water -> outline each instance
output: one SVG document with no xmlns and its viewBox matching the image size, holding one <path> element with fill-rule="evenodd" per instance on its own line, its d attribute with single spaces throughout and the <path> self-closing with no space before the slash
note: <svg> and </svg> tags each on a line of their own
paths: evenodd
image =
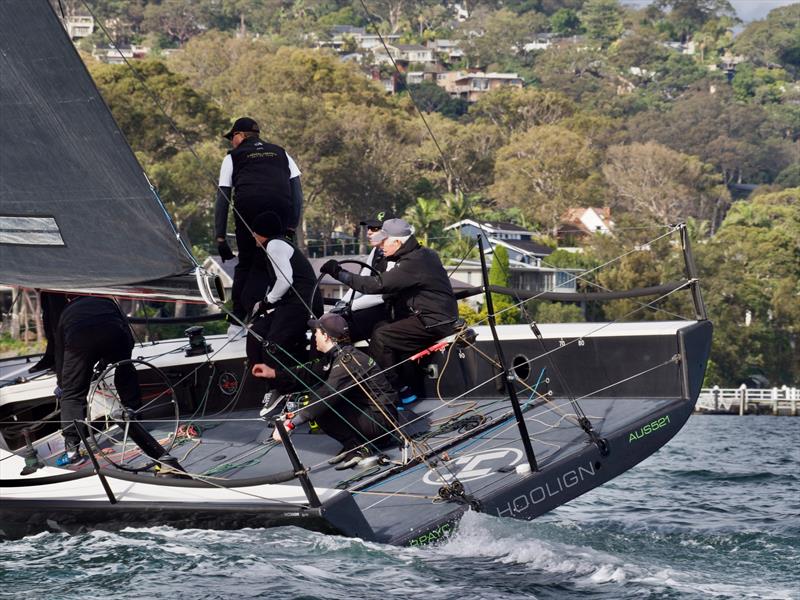
<svg viewBox="0 0 800 600">
<path fill-rule="evenodd" d="M 470 600 L 536 598 L 800 598 L 800 418 L 695 416 L 668 446 L 629 473 L 534 522 L 521 522 L 468 513 L 454 537 L 438 547 L 398 548 L 288 528 L 224 532 L 162 528 L 131 529 L 118 533 L 96 532 L 78 536 L 43 534 L 0 545 L 0 598 L 104 598 L 179 598 L 380 599 L 409 598 Z"/>
</svg>

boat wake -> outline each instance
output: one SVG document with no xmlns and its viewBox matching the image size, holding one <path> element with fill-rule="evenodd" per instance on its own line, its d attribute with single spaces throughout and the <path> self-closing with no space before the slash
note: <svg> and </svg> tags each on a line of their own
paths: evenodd
<svg viewBox="0 0 800 600">
<path fill-rule="evenodd" d="M 109 588 L 119 597 L 172 598 L 186 594 L 206 598 L 238 597 L 249 598 L 280 593 L 282 597 L 362 599 L 389 598 L 425 598 L 429 600 L 592 597 L 597 598 L 770 598 L 786 600 L 798 597 L 792 588 L 740 576 L 733 567 L 726 575 L 716 562 L 739 552 L 741 561 L 751 560 L 747 547 L 763 556 L 769 544 L 741 534 L 693 535 L 678 527 L 669 533 L 604 525 L 589 527 L 553 517 L 526 524 L 469 512 L 450 539 L 435 546 L 404 548 L 316 533 L 293 527 L 231 531 L 183 530 L 162 527 L 126 529 L 116 533 L 97 531 L 79 535 L 45 533 L 2 544 L 5 567 L 0 573 L 0 589 L 16 591 L 11 594 L 0 592 L 0 598 L 47 597 L 55 586 L 70 581 L 59 598 L 106 597 Z"/>
</svg>

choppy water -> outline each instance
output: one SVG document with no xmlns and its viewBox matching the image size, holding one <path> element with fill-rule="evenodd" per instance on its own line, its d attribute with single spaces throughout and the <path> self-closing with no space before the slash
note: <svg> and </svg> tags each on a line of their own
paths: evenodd
<svg viewBox="0 0 800 600">
<path fill-rule="evenodd" d="M 367 599 L 414 598 L 437 599 L 602 598 L 800 598 L 800 418 L 696 416 L 666 448 L 624 476 L 536 521 L 527 523 L 468 513 L 454 537 L 439 547 L 397 548 L 288 528 L 226 532 L 156 528 L 79 535 L 45 534 L 0 544 L 0 598 L 186 598 Z"/>
</svg>

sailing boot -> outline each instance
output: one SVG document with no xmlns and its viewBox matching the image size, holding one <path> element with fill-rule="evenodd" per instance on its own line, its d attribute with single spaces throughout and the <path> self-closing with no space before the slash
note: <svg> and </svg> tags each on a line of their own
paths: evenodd
<svg viewBox="0 0 800 600">
<path fill-rule="evenodd" d="M 81 454 L 78 446 L 69 446 L 65 448 L 65 452 L 56 459 L 55 464 L 56 466 L 61 467 L 82 463 L 85 459 Z"/>
</svg>

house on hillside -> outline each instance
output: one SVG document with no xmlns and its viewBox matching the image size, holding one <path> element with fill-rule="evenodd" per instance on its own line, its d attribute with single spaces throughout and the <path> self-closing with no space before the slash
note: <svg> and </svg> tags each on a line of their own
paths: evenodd
<svg viewBox="0 0 800 600">
<path fill-rule="evenodd" d="M 63 20 L 63 24 L 70 38 L 74 41 L 91 35 L 94 31 L 95 25 L 93 17 L 89 15 L 72 15 L 67 17 Z"/>
<path fill-rule="evenodd" d="M 401 62 L 407 65 L 412 63 L 429 64 L 435 63 L 435 55 L 432 49 L 421 45 L 387 44 L 385 49 L 383 46 L 372 48 L 373 55 L 376 64 L 390 64 L 393 62 Z"/>
<path fill-rule="evenodd" d="M 610 207 L 599 208 L 589 207 L 587 208 L 569 208 L 561 218 L 561 222 L 558 227 L 557 239 L 567 245 L 573 245 L 578 241 L 596 233 L 609 234 L 613 231 L 614 223 L 611 219 Z"/>
<path fill-rule="evenodd" d="M 509 261 L 509 287 L 515 289 L 536 292 L 573 293 L 577 291 L 577 283 L 578 276 L 582 271 L 581 269 L 557 268 L 542 266 L 535 266 L 514 261 Z M 474 260 L 460 260 L 450 259 L 445 266 L 451 276 L 451 282 L 458 280 L 468 287 L 475 287 L 484 285 L 480 261 Z M 483 296 L 475 296 L 467 300 L 474 308 L 483 303 Z"/>
<path fill-rule="evenodd" d="M 523 80 L 515 73 L 493 73 L 456 71 L 442 74 L 437 80 L 437 84 L 444 88 L 452 97 L 464 99 L 471 103 L 477 102 L 483 94 L 491 90 L 507 86 L 519 88 L 523 88 Z"/>
<path fill-rule="evenodd" d="M 446 63 L 451 63 L 459 61 L 463 59 L 465 55 L 464 51 L 459 45 L 460 41 L 445 39 L 429 40 L 426 44 L 428 48 L 432 49 L 435 54 L 443 59 Z"/>
<path fill-rule="evenodd" d="M 413 85 L 420 84 L 424 82 L 429 82 L 436 83 L 445 73 L 445 69 L 442 65 L 434 63 L 434 64 L 427 63 L 421 71 L 410 71 L 406 73 L 406 81 L 408 85 Z"/>
<path fill-rule="evenodd" d="M 483 237 L 484 245 L 490 254 L 496 246 L 500 245 L 505 247 L 508 252 L 510 260 L 523 265 L 539 266 L 542 259 L 552 253 L 552 249 L 548 247 L 533 241 L 534 232 L 509 222 L 478 222 L 471 219 L 464 219 L 445 228 L 446 231 L 459 231 L 462 236 L 472 238 Z"/>
<path fill-rule="evenodd" d="M 123 64 L 128 60 L 138 60 L 146 58 L 150 51 L 150 48 L 136 45 L 115 47 L 112 45 L 107 46 L 95 46 L 92 53 L 93 57 L 102 62 L 110 64 Z"/>
</svg>

